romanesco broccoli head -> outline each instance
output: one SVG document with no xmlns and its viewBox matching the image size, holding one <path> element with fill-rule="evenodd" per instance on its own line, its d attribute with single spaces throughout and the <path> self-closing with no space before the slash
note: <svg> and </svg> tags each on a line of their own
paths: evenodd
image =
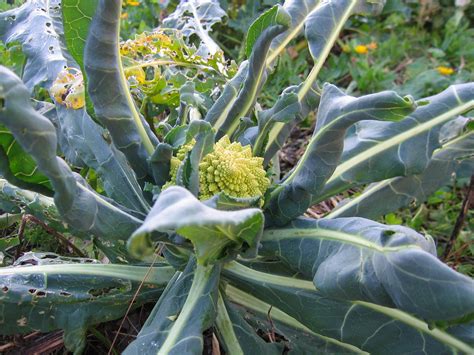
<svg viewBox="0 0 474 355">
<path fill-rule="evenodd" d="M 230 196 L 237 197 L 244 197 L 263 196 L 269 186 L 270 182 L 263 167 L 263 158 L 257 157 L 253 157 L 250 146 L 243 147 L 240 143 L 235 142 L 231 143 L 228 137 L 226 135 L 214 145 L 214 151 L 205 156 L 199 166 L 200 184 L 200 200 L 208 199 L 219 192 L 223 192 Z"/>
</svg>

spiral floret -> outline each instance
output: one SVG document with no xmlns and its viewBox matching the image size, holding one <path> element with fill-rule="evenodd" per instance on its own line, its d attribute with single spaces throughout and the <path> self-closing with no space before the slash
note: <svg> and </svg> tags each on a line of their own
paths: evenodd
<svg viewBox="0 0 474 355">
<path fill-rule="evenodd" d="M 225 136 L 215 144 L 214 151 L 205 156 L 199 166 L 200 178 L 200 199 L 205 200 L 220 192 L 223 192 L 230 196 L 241 198 L 246 197 L 263 196 L 269 186 L 270 182 L 263 167 L 263 158 L 257 157 L 253 157 L 250 146 L 243 147 L 240 143 L 235 142 L 231 143 L 228 137 Z"/>
<path fill-rule="evenodd" d="M 162 190 L 166 189 L 167 188 L 176 184 L 177 175 L 178 169 L 181 163 L 185 158 L 187 153 L 192 149 L 195 143 L 195 142 L 194 138 L 192 141 L 186 144 L 181 146 L 178 150 L 175 157 L 172 157 L 170 163 L 170 180 L 163 185 Z"/>
</svg>

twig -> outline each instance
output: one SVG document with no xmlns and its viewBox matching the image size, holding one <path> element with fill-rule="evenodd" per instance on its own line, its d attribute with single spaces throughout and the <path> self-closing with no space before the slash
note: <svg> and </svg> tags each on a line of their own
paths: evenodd
<svg viewBox="0 0 474 355">
<path fill-rule="evenodd" d="M 132 298 L 124 316 L 122 319 L 118 329 L 116 332 L 113 340 L 107 355 L 111 355 L 115 344 L 126 319 L 127 319 L 129 313 L 138 295 L 142 288 L 152 269 L 164 245 L 160 244 L 157 249 L 155 253 L 154 259 L 152 261 L 144 277 Z"/>
<path fill-rule="evenodd" d="M 413 59 L 409 58 L 407 58 L 397 65 L 397 67 L 393 70 L 396 74 L 397 73 L 401 71 L 407 67 L 407 66 L 413 62 Z"/>
<path fill-rule="evenodd" d="M 470 207 L 474 202 L 474 174 L 471 177 L 469 186 L 465 197 L 462 204 L 461 210 L 459 214 L 443 255 L 443 258 L 446 259 L 450 256 L 451 250 L 462 228 L 467 214 Z"/>
<path fill-rule="evenodd" d="M 23 215 L 22 217 L 18 231 L 19 246 L 18 247 L 16 251 L 15 258 L 16 261 L 20 256 L 23 244 L 23 240 L 24 230 L 27 220 L 27 215 Z"/>
<path fill-rule="evenodd" d="M 129 324 L 133 329 L 136 333 L 137 335 L 139 332 L 138 330 L 128 316 L 127 319 Z"/>
<path fill-rule="evenodd" d="M 212 334 L 212 355 L 221 355 L 220 347 L 219 342 L 214 332 Z"/>
<path fill-rule="evenodd" d="M 3 353 L 10 349 L 15 347 L 17 345 L 13 342 L 10 342 L 3 345 L 0 345 L 0 353 Z"/>
<path fill-rule="evenodd" d="M 275 329 L 273 321 L 270 314 L 273 306 L 270 306 L 270 307 L 267 313 L 267 316 L 271 326 L 271 329 L 268 335 L 271 343 L 277 342 L 276 341 L 275 332 Z"/>
<path fill-rule="evenodd" d="M 88 257 L 82 251 L 71 242 L 63 235 L 54 229 L 49 226 L 45 223 L 39 219 L 32 215 L 25 215 L 26 220 L 32 222 L 41 227 L 47 232 L 57 239 L 67 247 L 70 247 L 74 252 L 77 256 L 84 257 Z"/>
</svg>

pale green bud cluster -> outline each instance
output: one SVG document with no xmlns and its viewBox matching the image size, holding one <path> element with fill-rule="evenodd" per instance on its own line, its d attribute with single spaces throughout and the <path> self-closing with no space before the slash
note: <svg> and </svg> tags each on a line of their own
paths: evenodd
<svg viewBox="0 0 474 355">
<path fill-rule="evenodd" d="M 206 155 L 199 166 L 200 178 L 200 199 L 205 200 L 220 192 L 223 192 L 230 196 L 243 198 L 244 197 L 263 196 L 269 186 L 270 182 L 263 167 L 263 158 L 257 157 L 253 157 L 250 146 L 243 147 L 240 143 L 235 142 L 231 143 L 228 137 L 225 136 L 215 144 L 214 151 Z"/>
<path fill-rule="evenodd" d="M 176 154 L 176 157 L 172 157 L 170 163 L 170 179 L 167 183 L 163 185 L 162 190 L 166 189 L 167 188 L 176 184 L 176 181 L 178 169 L 181 163 L 185 158 L 187 153 L 192 149 L 195 143 L 195 142 L 194 138 L 192 141 L 187 144 L 184 145 L 179 148 Z"/>
<path fill-rule="evenodd" d="M 252 156 L 252 152 L 250 146 L 243 147 L 239 142 L 230 143 L 229 137 L 225 136 L 215 144 L 213 151 L 205 156 L 199 166 L 200 188 L 200 192 L 199 199 L 205 200 L 210 198 L 219 192 L 223 192 L 230 196 L 241 198 L 259 196 L 263 196 L 269 186 L 270 182 L 263 167 L 263 158 Z M 179 166 L 193 146 L 195 142 L 194 141 L 182 146 L 171 160 L 170 175 L 170 180 L 162 187 L 165 189 L 175 184 Z"/>
</svg>

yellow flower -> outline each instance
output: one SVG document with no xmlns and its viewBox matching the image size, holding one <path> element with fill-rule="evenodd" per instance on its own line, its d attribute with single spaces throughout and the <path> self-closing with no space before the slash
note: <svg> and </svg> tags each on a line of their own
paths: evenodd
<svg viewBox="0 0 474 355">
<path fill-rule="evenodd" d="M 126 4 L 129 6 L 139 6 L 140 4 L 140 2 L 139 1 L 131 0 L 127 0 Z"/>
<path fill-rule="evenodd" d="M 123 19 L 128 19 L 128 13 L 125 12 L 121 14 L 120 18 Z"/>
<path fill-rule="evenodd" d="M 355 52 L 359 54 L 367 54 L 368 52 L 368 47 L 365 45 L 357 45 L 355 48 Z"/>
<path fill-rule="evenodd" d="M 377 43 L 373 41 L 374 42 L 369 43 L 367 46 L 368 49 L 373 50 L 377 49 L 378 47 Z"/>
<path fill-rule="evenodd" d="M 436 68 L 438 72 L 442 75 L 452 75 L 454 73 L 454 69 L 449 67 L 443 66 L 439 66 Z"/>
</svg>

